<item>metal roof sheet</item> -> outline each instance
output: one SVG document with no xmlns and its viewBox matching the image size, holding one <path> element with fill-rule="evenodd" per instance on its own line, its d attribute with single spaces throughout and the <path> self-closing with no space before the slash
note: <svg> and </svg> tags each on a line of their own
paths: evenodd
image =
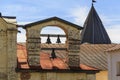
<svg viewBox="0 0 120 80">
<path fill-rule="evenodd" d="M 80 46 L 80 61 L 82 64 L 89 65 L 93 67 L 97 68 L 101 70 L 107 70 L 108 68 L 107 58 L 107 54 L 105 52 L 106 50 L 115 46 L 117 45 L 115 44 L 83 44 L 81 45 Z"/>
<path fill-rule="evenodd" d="M 107 50 L 105 50 L 109 52 L 112 51 L 120 50 L 120 44 L 119 44 L 115 46 L 111 48 L 110 48 Z"/>
</svg>

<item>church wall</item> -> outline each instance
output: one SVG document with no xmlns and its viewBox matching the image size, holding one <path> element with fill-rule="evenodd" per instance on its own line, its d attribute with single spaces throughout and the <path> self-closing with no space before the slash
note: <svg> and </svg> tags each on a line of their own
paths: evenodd
<svg viewBox="0 0 120 80">
<path fill-rule="evenodd" d="M 17 30 L 15 24 L 14 26 L 13 24 L 14 28 L 9 28 L 7 32 L 7 39 L 8 37 L 7 42 L 7 61 L 8 59 L 7 64 L 7 68 L 8 80 L 16 80 L 16 74 L 15 70 L 17 66 L 17 53 L 16 55 L 17 51 L 17 40 L 16 42 L 17 34 Z"/>
<path fill-rule="evenodd" d="M 5 21 L 1 18 L 0 19 L 0 80 L 2 80 L 2 78 L 6 78 L 4 80 L 6 79 L 7 75 L 7 32 L 6 34 L 7 30 L 7 26 Z"/>
<path fill-rule="evenodd" d="M 118 75 L 118 71 L 120 70 L 120 50 L 112 51 L 111 52 L 108 52 L 108 54 L 109 56 L 108 56 L 108 71 L 109 71 L 109 80 L 120 80 L 120 74 Z M 119 63 L 119 66 L 118 66 L 118 63 Z M 120 72 L 119 73 L 120 73 Z"/>
<path fill-rule="evenodd" d="M 16 74 L 15 70 L 16 66 L 16 59 L 17 61 L 16 56 L 16 49 L 17 51 L 16 47 L 17 48 L 16 44 L 17 44 L 16 40 L 17 34 L 17 30 L 16 25 L 11 24 L 6 22 L 5 20 L 0 17 L 0 80 L 16 80 Z"/>
<path fill-rule="evenodd" d="M 29 73 L 25 74 L 26 73 L 20 73 L 19 71 L 18 75 L 18 79 L 16 80 L 95 80 L 95 74 L 91 74 L 81 73 L 63 73 L 65 72 L 61 73 L 57 72 L 58 73 L 54 72 L 41 72 L 43 73 L 39 72 L 35 72 L 31 73 L 33 72 Z M 22 77 L 23 76 L 25 77 Z M 30 79 L 27 79 L 28 78 Z"/>
</svg>

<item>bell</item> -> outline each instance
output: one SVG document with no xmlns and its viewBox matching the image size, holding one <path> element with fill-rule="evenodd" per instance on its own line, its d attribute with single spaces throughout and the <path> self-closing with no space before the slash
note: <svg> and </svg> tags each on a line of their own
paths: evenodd
<svg viewBox="0 0 120 80">
<path fill-rule="evenodd" d="M 61 43 L 61 41 L 59 35 L 58 36 L 56 43 Z"/>
<path fill-rule="evenodd" d="M 54 59 L 57 58 L 55 53 L 55 49 L 53 47 L 52 51 L 51 56 L 50 58 Z"/>
<path fill-rule="evenodd" d="M 50 36 L 49 34 L 46 42 L 47 44 L 51 44 Z"/>
</svg>

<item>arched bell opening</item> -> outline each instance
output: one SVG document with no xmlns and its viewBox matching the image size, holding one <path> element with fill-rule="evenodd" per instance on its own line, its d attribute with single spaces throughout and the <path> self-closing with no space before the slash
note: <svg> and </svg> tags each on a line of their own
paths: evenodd
<svg viewBox="0 0 120 80">
<path fill-rule="evenodd" d="M 64 58 L 66 59 L 69 66 L 79 66 L 79 55 L 78 55 L 80 51 L 80 45 L 79 47 L 80 41 L 80 33 L 81 27 L 72 23 L 69 22 L 61 19 L 59 18 L 58 18 L 55 17 L 51 18 L 40 21 L 26 25 L 26 31 L 27 41 L 27 45 L 28 61 L 30 66 L 40 66 L 40 60 L 42 59 L 41 57 L 41 53 L 45 53 L 42 51 L 44 51 L 50 54 L 51 56 L 48 58 L 54 58 L 59 57 Z M 57 27 L 61 29 L 62 29 L 65 34 L 65 38 L 66 38 L 65 42 L 63 44 L 59 43 L 62 42 L 61 39 L 61 35 L 59 35 L 53 31 L 50 31 L 54 33 L 53 36 L 51 33 L 46 35 L 46 34 L 42 35 L 42 30 L 45 30 L 43 29 L 49 26 L 51 26 L 53 28 Z M 41 36 L 46 36 L 46 40 L 42 40 L 45 42 L 42 42 Z M 53 42 L 51 39 L 52 36 L 55 37 L 57 36 L 56 40 Z M 58 52 L 59 55 L 60 53 L 60 56 L 56 55 L 58 56 L 54 55 Z M 50 32 L 48 31 L 46 32 L 46 33 Z M 51 29 L 49 30 L 54 30 L 52 29 Z M 58 30 L 57 32 L 59 32 Z M 57 45 L 56 43 L 57 41 Z"/>
<path fill-rule="evenodd" d="M 49 54 L 51 59 L 52 57 L 53 59 L 58 57 L 62 58 L 66 58 L 68 54 L 67 51 L 67 46 L 66 48 L 67 42 L 66 44 L 67 40 L 67 35 L 66 37 L 67 33 L 66 35 L 65 30 L 58 26 L 46 26 L 42 28 L 40 32 L 41 44 L 41 52 L 44 52 Z"/>
<path fill-rule="evenodd" d="M 47 26 L 43 28 L 40 33 L 41 43 L 54 44 L 59 44 L 57 43 L 61 44 L 59 43 L 63 44 L 67 42 L 66 41 L 67 39 L 66 34 L 63 29 L 62 29 L 57 26 Z"/>
</svg>

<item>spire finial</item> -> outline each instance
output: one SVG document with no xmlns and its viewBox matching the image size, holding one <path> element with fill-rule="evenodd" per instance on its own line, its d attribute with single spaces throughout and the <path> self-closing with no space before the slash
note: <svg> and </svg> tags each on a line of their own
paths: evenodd
<svg viewBox="0 0 120 80">
<path fill-rule="evenodd" d="M 93 5 L 96 1 L 97 0 L 92 0 L 92 7 Z"/>
</svg>

